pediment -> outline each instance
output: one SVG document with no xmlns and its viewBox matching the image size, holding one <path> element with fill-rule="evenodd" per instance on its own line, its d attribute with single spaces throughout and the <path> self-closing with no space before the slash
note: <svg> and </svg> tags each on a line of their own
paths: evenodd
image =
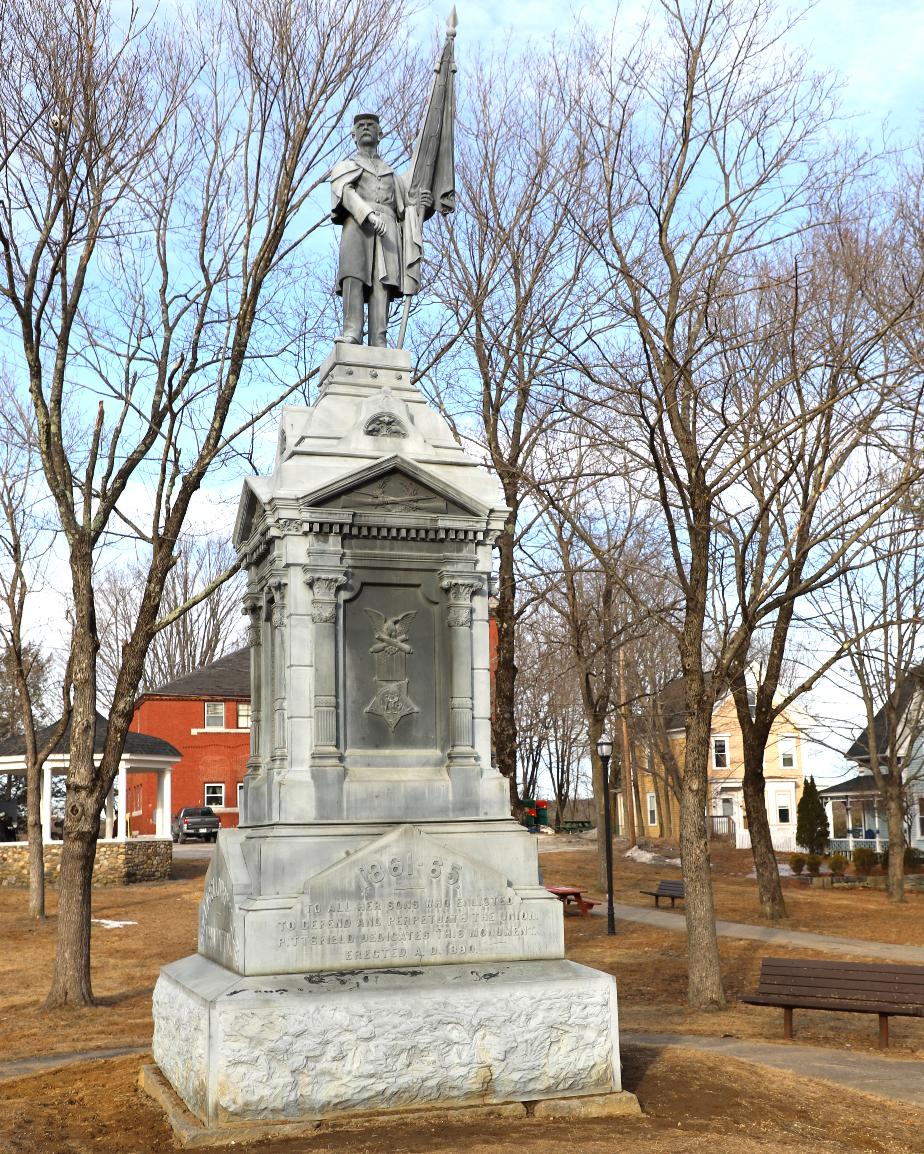
<svg viewBox="0 0 924 1154">
<path fill-rule="evenodd" d="M 488 512 L 479 502 L 449 485 L 428 471 L 402 458 L 391 458 L 352 474 L 304 497 L 301 502 L 303 509 L 338 509 L 389 515 L 427 515 L 483 518 Z"/>
<path fill-rule="evenodd" d="M 255 523 L 262 515 L 265 497 L 257 491 L 258 485 L 267 483 L 261 478 L 246 478 L 239 503 L 232 539 L 235 548 L 240 549 L 245 546 L 252 535 Z"/>
</svg>

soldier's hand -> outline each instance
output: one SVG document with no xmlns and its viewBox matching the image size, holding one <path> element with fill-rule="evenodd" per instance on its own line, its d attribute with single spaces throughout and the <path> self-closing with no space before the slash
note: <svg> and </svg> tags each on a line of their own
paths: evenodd
<svg viewBox="0 0 924 1154">
<path fill-rule="evenodd" d="M 386 223 L 377 213 L 369 213 L 367 219 L 375 234 L 382 237 L 386 231 Z"/>
<path fill-rule="evenodd" d="M 429 208 L 433 206 L 434 202 L 434 198 L 432 192 L 427 189 L 421 189 L 419 193 L 419 198 L 424 207 Z"/>
</svg>

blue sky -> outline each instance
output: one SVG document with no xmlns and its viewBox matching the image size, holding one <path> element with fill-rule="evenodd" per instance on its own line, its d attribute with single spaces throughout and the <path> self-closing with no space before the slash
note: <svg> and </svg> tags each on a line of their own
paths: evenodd
<svg viewBox="0 0 924 1154">
<path fill-rule="evenodd" d="M 842 106 L 860 134 L 875 136 L 885 118 L 901 133 L 916 133 L 924 114 L 924 7 L 919 0 L 819 0 L 791 32 L 791 43 L 805 49 L 819 71 L 833 71 L 843 79 Z M 514 29 L 516 39 L 544 40 L 567 37 L 577 16 L 602 29 L 614 24 L 628 36 L 650 10 L 656 14 L 658 5 L 629 0 L 625 3 L 565 4 L 551 0 L 498 0 L 490 3 L 461 0 L 457 5 L 459 19 L 457 56 L 462 67 L 467 52 L 476 50 L 476 46 L 503 42 Z M 442 28 L 451 5 L 450 0 L 429 0 L 415 21 L 417 36 L 428 42 L 434 31 Z"/>
</svg>

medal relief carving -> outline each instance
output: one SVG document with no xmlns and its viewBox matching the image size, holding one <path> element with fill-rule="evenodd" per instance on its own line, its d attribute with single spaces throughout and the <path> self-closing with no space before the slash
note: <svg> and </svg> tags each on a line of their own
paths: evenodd
<svg viewBox="0 0 924 1154">
<path fill-rule="evenodd" d="M 375 437 L 384 436 L 406 438 L 408 434 L 404 425 L 397 417 L 390 413 L 382 412 L 374 415 L 368 420 L 363 430 L 366 435 Z"/>
<path fill-rule="evenodd" d="M 374 678 L 377 688 L 374 698 L 366 708 L 365 712 L 382 718 L 393 732 L 400 721 L 406 716 L 420 712 L 408 695 L 407 657 L 414 653 L 408 638 L 408 630 L 418 611 L 411 611 L 395 617 L 389 618 L 377 610 L 366 608 L 365 612 L 373 627 L 374 641 L 369 650 L 374 659 Z"/>
</svg>

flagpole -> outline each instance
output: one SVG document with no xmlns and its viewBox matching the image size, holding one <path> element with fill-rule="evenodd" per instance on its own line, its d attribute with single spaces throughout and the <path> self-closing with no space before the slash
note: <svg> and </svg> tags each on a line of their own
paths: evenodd
<svg viewBox="0 0 924 1154">
<path fill-rule="evenodd" d="M 429 139 L 428 128 L 434 99 L 439 87 L 440 103 L 444 105 L 448 86 L 451 90 L 451 73 L 454 69 L 453 51 L 457 22 L 456 11 L 454 5 L 447 21 L 447 34 L 442 53 L 436 67 L 425 111 L 423 124 L 415 146 L 409 188 L 411 199 L 405 211 L 404 227 L 406 232 L 409 214 L 421 214 L 419 195 L 421 186 L 428 188 L 432 183 L 438 145 L 438 139 Z M 403 349 L 409 315 L 411 293 L 404 292 L 397 348 Z"/>
</svg>

